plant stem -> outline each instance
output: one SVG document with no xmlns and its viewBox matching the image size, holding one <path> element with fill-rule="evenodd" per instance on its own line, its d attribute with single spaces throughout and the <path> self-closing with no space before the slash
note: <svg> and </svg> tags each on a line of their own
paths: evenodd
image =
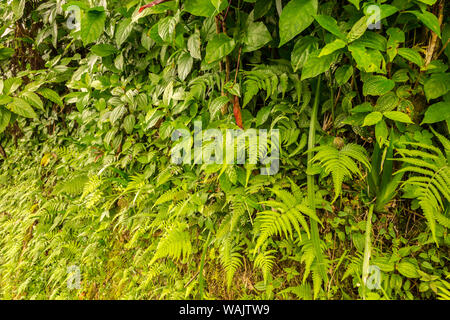
<svg viewBox="0 0 450 320">
<path fill-rule="evenodd" d="M 428 65 L 432 60 L 436 45 L 437 41 L 437 34 L 432 31 L 429 32 L 431 32 L 431 36 L 426 53 L 425 62 L 424 66 L 427 67 Z M 444 1 L 441 1 L 438 6 L 439 13 L 438 16 L 439 29 L 440 29 L 442 24 L 443 18 L 444 5 Z"/>
<path fill-rule="evenodd" d="M 319 268 L 319 272 L 326 285 L 328 281 L 327 273 L 325 269 L 324 259 L 322 253 L 320 242 L 318 224 L 314 219 L 310 219 L 311 236 L 316 257 Z M 310 126 L 308 144 L 308 151 L 312 150 L 315 145 L 315 135 L 317 118 L 319 102 L 320 88 L 321 74 L 318 77 L 314 103 L 310 122 Z M 314 189 L 315 183 L 313 175 L 307 174 L 307 182 L 308 196 L 310 204 L 310 208 L 315 211 L 315 193 Z M 311 160 L 313 156 L 312 152 L 308 152 L 307 161 L 308 159 L 308 169 L 311 169 Z"/>
<path fill-rule="evenodd" d="M 204 282 L 203 271 L 205 260 L 207 250 L 209 246 L 211 234 L 211 230 L 208 234 L 208 236 L 204 246 L 201 258 L 199 273 L 199 296 L 201 300 L 203 300 Z"/>
<path fill-rule="evenodd" d="M 366 297 L 366 283 L 369 273 L 369 266 L 371 251 L 371 241 L 372 221 L 372 217 L 374 209 L 374 204 L 371 204 L 369 210 L 368 216 L 366 222 L 365 241 L 364 256 L 363 265 L 362 278 L 363 282 L 362 287 L 362 292 L 363 298 L 365 301 Z"/>
<path fill-rule="evenodd" d="M 7 159 L 7 156 L 5 151 L 1 144 L 0 145 L 0 155 L 5 159 Z"/>
</svg>

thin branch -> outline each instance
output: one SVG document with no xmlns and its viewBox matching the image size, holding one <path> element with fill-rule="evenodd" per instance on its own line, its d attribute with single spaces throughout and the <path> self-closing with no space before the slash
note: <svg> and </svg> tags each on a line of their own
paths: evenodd
<svg viewBox="0 0 450 320">
<path fill-rule="evenodd" d="M 240 61 L 242 49 L 242 47 L 240 47 L 239 50 L 237 64 L 235 73 L 234 84 L 236 84 L 237 80 L 238 73 L 240 66 Z"/>
<path fill-rule="evenodd" d="M 5 159 L 7 159 L 7 155 L 4 149 L 0 143 L 0 155 Z"/>
<path fill-rule="evenodd" d="M 170 0 L 156 0 L 148 4 L 143 6 L 139 9 L 139 13 L 140 13 L 147 8 L 149 8 L 160 4 L 166 2 Z"/>
<path fill-rule="evenodd" d="M 432 60 L 436 45 L 437 41 L 437 35 L 435 32 L 431 31 L 431 36 L 428 47 L 426 52 L 425 65 L 425 69 L 431 61 Z M 439 28 L 440 28 L 442 24 L 443 18 L 444 1 L 439 2 L 439 16 L 438 14 Z"/>
</svg>

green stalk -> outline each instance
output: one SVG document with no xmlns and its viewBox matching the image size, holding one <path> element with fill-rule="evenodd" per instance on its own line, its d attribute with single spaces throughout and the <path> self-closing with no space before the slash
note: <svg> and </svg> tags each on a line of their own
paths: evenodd
<svg viewBox="0 0 450 320">
<path fill-rule="evenodd" d="M 363 282 L 362 291 L 363 298 L 365 301 L 366 297 L 366 283 L 369 273 L 369 267 L 371 251 L 371 241 L 372 221 L 372 217 L 374 209 L 374 205 L 372 204 L 369 209 L 368 217 L 367 218 L 366 222 L 365 241 L 364 256 L 363 265 L 362 278 Z"/>
<path fill-rule="evenodd" d="M 318 224 L 314 219 L 310 219 L 311 236 L 316 257 L 319 268 L 319 272 L 326 285 L 328 282 L 328 278 L 321 249 L 320 242 Z M 308 142 L 308 151 L 312 150 L 315 146 L 315 138 L 316 126 L 319 102 L 320 88 L 321 74 L 318 77 L 314 103 L 310 122 L 310 126 Z M 314 192 L 315 181 L 314 176 L 307 174 L 307 182 L 308 196 L 310 204 L 310 208 L 315 211 L 316 210 L 315 201 L 315 190 Z M 313 157 L 313 152 L 308 152 L 307 156 L 308 164 L 307 162 L 308 171 L 311 170 L 311 160 Z"/>
<path fill-rule="evenodd" d="M 203 299 L 203 294 L 205 285 L 205 281 L 203 276 L 203 272 L 205 261 L 206 253 L 209 246 L 211 234 L 211 230 L 209 233 L 202 252 L 200 265 L 199 276 L 199 296 L 202 301 Z"/>
</svg>

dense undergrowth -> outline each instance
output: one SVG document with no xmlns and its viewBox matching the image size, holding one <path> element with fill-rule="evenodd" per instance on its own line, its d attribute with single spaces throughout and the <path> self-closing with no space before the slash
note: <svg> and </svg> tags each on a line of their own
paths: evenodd
<svg viewBox="0 0 450 320">
<path fill-rule="evenodd" d="M 0 2 L 0 212 L 0 298 L 5 299 L 450 299 L 449 237 L 450 219 L 450 143 L 449 138 L 450 85 L 448 69 L 450 28 L 444 0 L 344 1 L 290 0 L 223 1 L 207 0 L 164 1 L 139 13 L 143 1 L 108 1 L 14 0 Z M 203 128 L 280 130 L 280 168 L 274 175 L 260 175 L 261 164 L 176 164 L 171 162 L 172 135 L 178 129 L 194 130 L 194 121 L 201 121 Z M 246 148 L 258 156 L 277 147 L 271 139 L 266 150 Z M 380 22 L 372 21 L 375 8 L 380 8 Z"/>
</svg>

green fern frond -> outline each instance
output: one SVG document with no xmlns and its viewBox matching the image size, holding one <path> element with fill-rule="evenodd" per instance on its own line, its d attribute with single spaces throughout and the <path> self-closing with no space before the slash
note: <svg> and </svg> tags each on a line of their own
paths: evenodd
<svg viewBox="0 0 450 320">
<path fill-rule="evenodd" d="M 169 257 L 178 260 L 181 258 L 186 259 L 192 252 L 192 247 L 190 239 L 190 235 L 188 231 L 186 231 L 188 225 L 181 223 L 168 228 L 168 229 L 158 244 L 155 255 L 150 262 L 150 265 L 154 263 L 157 259 L 165 257 Z"/>
<path fill-rule="evenodd" d="M 89 180 L 87 176 L 83 174 L 84 175 L 79 175 L 72 178 L 68 180 L 58 183 L 56 187 L 55 188 L 55 192 L 56 194 L 65 193 L 75 196 L 80 194 L 83 192 L 85 184 L 89 181 L 87 180 Z"/>
<path fill-rule="evenodd" d="M 268 251 L 263 251 L 258 254 L 255 259 L 254 263 L 255 267 L 260 269 L 263 273 L 264 283 L 267 284 L 268 277 L 272 270 L 275 263 L 275 258 L 274 254 L 277 252 L 274 250 L 266 250 Z"/>
<path fill-rule="evenodd" d="M 320 273 L 317 265 L 315 263 L 312 269 L 313 288 L 313 298 L 316 300 L 320 292 L 322 286 L 323 280 Z"/>
<path fill-rule="evenodd" d="M 153 206 L 154 207 L 160 204 L 171 201 L 178 201 L 184 199 L 188 196 L 187 192 L 183 190 L 173 189 L 169 191 L 162 194 L 155 202 Z"/>
<path fill-rule="evenodd" d="M 92 194 L 100 188 L 102 181 L 101 177 L 97 175 L 92 175 L 89 177 L 89 181 L 84 184 L 83 192 L 81 196 L 81 201 L 89 195 Z"/>
<path fill-rule="evenodd" d="M 270 200 L 259 202 L 264 205 L 271 207 L 273 210 L 266 210 L 258 213 L 255 221 L 259 228 L 260 233 L 255 247 L 255 251 L 264 244 L 266 240 L 274 235 L 283 236 L 287 238 L 293 239 L 293 234 L 295 230 L 301 239 L 300 225 L 305 230 L 309 239 L 310 235 L 309 226 L 304 216 L 307 216 L 321 224 L 321 222 L 314 211 L 307 204 L 307 200 L 303 198 L 299 188 L 292 182 L 294 186 L 294 190 L 297 196 L 284 189 L 274 188 L 270 190 L 282 201 Z"/>
<path fill-rule="evenodd" d="M 295 287 L 289 287 L 279 292 L 278 295 L 280 295 L 285 299 L 287 300 L 289 298 L 284 296 L 287 293 L 291 293 L 295 295 L 298 299 L 308 300 L 312 300 L 312 290 L 310 285 L 311 284 L 305 283 Z"/>
<path fill-rule="evenodd" d="M 396 151 L 403 157 L 395 160 L 408 164 L 396 172 L 396 174 L 403 173 L 410 173 L 409 178 L 403 183 L 403 187 L 406 185 L 414 185 L 416 188 L 415 192 L 420 206 L 426 219 L 434 240 L 437 244 L 436 233 L 436 222 L 448 228 L 450 225 L 450 219 L 443 213 L 448 211 L 448 204 L 450 201 L 450 167 L 447 159 L 439 148 L 421 143 L 412 143 L 408 142 L 402 144 L 422 148 L 422 150 L 400 148 Z M 447 154 L 450 143 L 447 139 L 433 130 L 434 133 L 443 145 Z"/>
<path fill-rule="evenodd" d="M 239 252 L 240 248 L 234 245 L 234 241 L 233 243 L 231 236 L 224 239 L 220 248 L 220 259 L 226 273 L 227 285 L 228 291 L 231 287 L 233 277 L 238 268 L 242 267 L 242 256 Z"/>
<path fill-rule="evenodd" d="M 314 148 L 309 152 L 318 152 L 311 160 L 314 163 L 319 163 L 325 171 L 327 175 L 331 173 L 335 191 L 335 196 L 332 202 L 336 201 L 342 191 L 342 184 L 345 178 L 350 178 L 356 174 L 362 179 L 362 174 L 357 165 L 356 161 L 362 164 L 366 169 L 370 170 L 370 163 L 365 149 L 361 146 L 354 144 L 347 144 L 340 150 L 332 146 L 321 146 Z"/>
</svg>

